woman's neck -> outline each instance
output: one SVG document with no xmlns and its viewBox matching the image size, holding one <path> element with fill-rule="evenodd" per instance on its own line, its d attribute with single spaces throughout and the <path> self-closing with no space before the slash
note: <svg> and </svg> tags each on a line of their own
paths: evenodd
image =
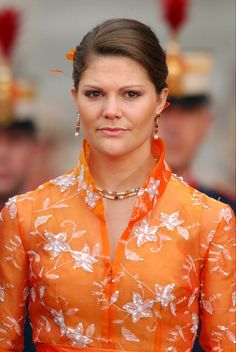
<svg viewBox="0 0 236 352">
<path fill-rule="evenodd" d="M 120 157 L 114 157 L 107 155 L 102 154 L 94 150 L 91 151 L 89 162 L 90 171 L 97 186 L 103 189 L 110 191 L 115 191 L 119 192 L 124 191 L 138 187 L 142 185 L 150 174 L 155 166 L 156 162 L 152 156 L 150 147 L 146 150 L 141 153 L 139 149 L 130 154 Z"/>
</svg>

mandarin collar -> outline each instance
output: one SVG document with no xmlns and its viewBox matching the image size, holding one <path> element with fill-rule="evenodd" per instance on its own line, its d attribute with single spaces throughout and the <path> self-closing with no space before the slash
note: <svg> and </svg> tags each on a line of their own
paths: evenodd
<svg viewBox="0 0 236 352">
<path fill-rule="evenodd" d="M 171 171 L 165 160 L 165 147 L 163 141 L 159 138 L 156 140 L 152 139 L 151 151 L 153 156 L 157 161 L 156 165 L 149 176 L 139 190 L 133 211 L 131 218 L 131 221 L 137 221 L 144 217 L 158 202 L 166 187 L 171 176 Z M 83 143 L 83 147 L 80 155 L 80 159 L 75 171 L 77 183 L 77 190 L 80 196 L 88 207 L 98 216 L 104 220 L 104 213 L 103 200 L 97 189 L 89 169 L 88 162 L 90 154 L 90 147 L 87 141 L 84 138 Z"/>
</svg>

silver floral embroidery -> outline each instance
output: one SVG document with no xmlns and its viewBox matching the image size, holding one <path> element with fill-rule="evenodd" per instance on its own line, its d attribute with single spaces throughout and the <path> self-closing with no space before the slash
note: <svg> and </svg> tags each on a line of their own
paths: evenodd
<svg viewBox="0 0 236 352">
<path fill-rule="evenodd" d="M 48 252 L 50 252 L 51 257 L 54 258 L 58 257 L 62 253 L 68 253 L 72 256 L 75 261 L 74 266 L 73 264 L 73 269 L 79 268 L 81 267 L 85 271 L 89 272 L 93 272 L 93 264 L 97 262 L 97 260 L 91 253 L 89 246 L 85 243 L 83 247 L 82 251 L 76 251 L 71 249 L 69 245 L 66 241 L 67 237 L 66 233 L 62 232 L 55 235 L 45 230 L 44 232 L 45 238 L 47 242 L 43 245 L 43 249 Z M 48 274 L 46 278 L 55 279 L 60 276 L 53 274 Z M 95 244 L 95 245 L 97 249 L 97 244 Z"/>
<path fill-rule="evenodd" d="M 48 243 L 44 244 L 43 249 L 48 252 L 50 252 L 51 256 L 54 258 L 58 257 L 61 252 L 69 252 L 69 247 L 67 243 L 65 243 L 66 238 L 66 234 L 64 233 L 59 233 L 55 235 L 49 232 L 50 231 L 45 231 L 44 234 L 47 241 L 47 242 Z"/>
<path fill-rule="evenodd" d="M 83 323 L 78 323 L 78 325 L 74 328 L 69 327 L 66 325 L 64 317 L 62 311 L 57 311 L 53 309 L 48 307 L 49 311 L 51 312 L 54 317 L 54 321 L 56 325 L 60 326 L 61 336 L 66 336 L 70 341 L 71 339 L 72 345 L 79 347 L 85 347 L 92 342 L 92 338 L 91 338 L 94 333 L 95 329 L 95 325 L 91 324 L 87 329 L 86 333 L 84 333 Z"/>
<path fill-rule="evenodd" d="M 166 227 L 168 230 L 173 231 L 175 228 L 176 227 L 184 223 L 184 220 L 180 220 L 179 217 L 179 211 L 178 211 L 169 215 L 161 212 L 160 216 L 161 222 L 160 226 L 162 227 Z"/>
<path fill-rule="evenodd" d="M 169 335 L 171 336 L 167 338 L 167 341 L 172 343 L 179 340 L 180 337 L 183 341 L 186 341 L 186 339 L 184 335 L 184 328 L 186 328 L 186 326 L 182 327 L 179 325 L 177 325 L 173 328 L 175 329 L 170 330 Z M 173 349 L 169 351 L 173 351 L 177 352 L 178 351 L 175 348 Z"/>
<path fill-rule="evenodd" d="M 80 166 L 79 176 L 77 177 L 78 187 L 78 192 L 79 194 L 82 190 L 86 190 L 87 186 L 86 187 L 85 176 L 85 171 L 83 165 Z"/>
<path fill-rule="evenodd" d="M 36 298 L 36 293 L 34 287 L 31 287 L 30 290 L 30 295 L 33 302 L 35 302 Z"/>
<path fill-rule="evenodd" d="M 6 255 L 4 258 L 5 261 L 10 262 L 14 265 L 14 267 L 18 269 L 18 270 L 22 270 L 21 262 L 19 262 L 19 260 L 16 254 L 17 254 L 17 250 L 22 248 L 22 243 L 21 238 L 17 235 L 16 235 L 11 239 L 10 239 L 8 243 L 5 244 L 5 247 L 9 253 L 7 257 Z"/>
<path fill-rule="evenodd" d="M 137 323 L 140 319 L 140 318 L 147 317 L 152 317 L 151 307 L 152 309 L 154 302 L 155 301 L 148 299 L 144 301 L 143 300 L 142 296 L 138 293 L 137 292 L 133 292 L 133 302 L 128 303 L 123 306 L 123 309 L 127 311 L 131 316 L 132 314 L 132 319 L 133 323 Z"/>
<path fill-rule="evenodd" d="M 236 291 L 233 291 L 232 294 L 232 308 L 230 308 L 230 312 L 235 313 L 236 313 Z"/>
<path fill-rule="evenodd" d="M 11 219 L 14 219 L 16 217 L 17 213 L 17 208 L 16 203 L 17 199 L 15 195 L 14 197 L 9 198 L 9 199 L 6 203 L 6 208 L 8 209 Z"/>
<path fill-rule="evenodd" d="M 39 296 L 41 300 L 43 300 L 45 293 L 45 289 L 46 289 L 44 285 L 43 285 L 39 287 Z"/>
<path fill-rule="evenodd" d="M 113 282 L 120 280 L 116 277 L 115 277 L 112 279 L 111 279 L 107 277 L 101 282 L 94 282 L 94 286 L 98 289 L 92 292 L 92 295 L 97 296 L 97 301 L 100 306 L 100 308 L 102 311 L 106 311 L 111 307 L 109 306 L 115 305 L 115 304 L 119 298 L 120 292 L 119 290 L 113 291 L 109 298 L 106 292 L 106 286 L 110 280 Z"/>
<path fill-rule="evenodd" d="M 211 243 L 215 235 L 216 231 L 217 230 L 211 230 L 207 237 L 207 242 L 205 243 L 201 243 L 201 246 L 204 248 L 208 248 L 210 243 Z"/>
<path fill-rule="evenodd" d="M 138 254 L 128 249 L 126 245 L 125 254 L 125 256 L 127 260 L 136 261 L 143 261 L 143 258 L 138 255 L 136 255 Z"/>
<path fill-rule="evenodd" d="M 5 331 L 6 334 L 8 329 L 10 331 L 12 332 L 13 331 L 19 336 L 23 335 L 22 334 L 22 331 L 19 322 L 21 320 L 20 318 L 18 322 L 15 318 L 14 318 L 10 316 L 6 316 L 4 320 L 0 322 L 4 329 L 4 331 L 3 332 L 1 328 L 1 332 L 3 333 Z M 23 317 L 22 318 L 23 320 Z"/>
<path fill-rule="evenodd" d="M 206 199 L 205 195 L 197 191 L 195 191 L 192 195 L 193 206 L 200 206 L 206 209 L 208 208 L 208 206 L 206 203 L 205 205 Z M 212 201 L 214 201 L 213 198 Z"/>
<path fill-rule="evenodd" d="M 37 334 L 35 338 L 38 343 L 39 340 L 37 335 L 39 335 L 41 330 L 44 329 L 47 333 L 51 332 L 51 325 L 47 317 L 43 315 L 41 316 L 40 317 L 38 321 L 38 325 Z"/>
<path fill-rule="evenodd" d="M 236 337 L 234 333 L 232 331 L 235 324 L 231 324 L 232 326 L 232 330 L 229 328 L 231 327 L 227 327 L 219 325 L 217 327 L 219 330 L 226 334 L 227 338 L 232 342 L 234 343 L 232 344 L 236 344 Z"/>
<path fill-rule="evenodd" d="M 189 233 L 188 229 L 185 228 L 180 226 L 177 226 L 177 230 L 180 236 L 181 236 L 186 240 L 190 239 L 189 238 Z"/>
<path fill-rule="evenodd" d="M 14 285 L 10 284 L 11 283 L 7 283 L 3 285 L 0 285 L 0 302 L 4 302 L 5 298 L 5 291 L 3 290 L 7 289 L 14 288 Z"/>
<path fill-rule="evenodd" d="M 171 180 L 178 181 L 179 181 L 184 185 L 188 187 L 189 187 L 188 183 L 184 180 L 182 176 L 179 176 L 173 173 L 171 177 L 173 179 Z"/>
<path fill-rule="evenodd" d="M 45 286 L 41 286 L 39 289 L 40 302 L 51 315 L 52 315 L 54 323 L 59 326 L 60 330 L 61 336 L 66 336 L 70 340 L 72 345 L 78 347 L 85 347 L 90 344 L 94 340 L 92 338 L 95 332 L 95 324 L 90 324 L 87 328 L 85 332 L 84 331 L 83 323 L 79 322 L 76 327 L 73 328 L 67 325 L 65 320 L 65 316 L 75 315 L 79 310 L 78 308 L 74 308 L 68 307 L 64 314 L 62 309 L 57 310 L 47 305 L 44 301 L 45 290 Z M 45 316 L 41 316 L 41 320 L 38 321 L 38 326 L 36 340 L 39 341 L 39 335 L 43 327 L 49 331 L 51 330 L 51 327 L 47 317 Z M 64 311 L 68 305 L 68 303 L 64 298 L 63 302 L 64 302 L 63 306 Z M 60 299 L 63 299 L 61 296 Z"/>
<path fill-rule="evenodd" d="M 85 335 L 83 329 L 84 331 L 83 324 L 81 323 L 79 323 L 76 328 L 68 328 L 67 326 L 65 334 L 70 340 L 72 340 L 74 345 L 84 347 L 92 342 L 92 339 L 88 336 Z M 92 331 L 92 328 L 89 329 Z M 94 325 L 93 326 L 94 328 Z"/>
<path fill-rule="evenodd" d="M 194 313 L 192 313 L 192 325 L 191 330 L 190 328 L 191 333 L 196 334 L 198 329 L 198 324 L 199 318 L 198 320 L 198 315 Z"/>
<path fill-rule="evenodd" d="M 93 272 L 93 264 L 97 262 L 97 259 L 90 254 L 91 252 L 89 246 L 86 244 L 84 244 L 82 251 L 72 251 L 71 256 L 75 259 L 75 263 L 73 267 L 73 268 L 77 268 L 81 267 L 84 271 L 91 272 Z"/>
<path fill-rule="evenodd" d="M 91 185 L 87 188 L 86 193 L 86 195 L 84 199 L 85 203 L 89 205 L 88 206 L 91 208 L 94 208 L 95 207 L 97 202 L 100 198 L 100 197 L 97 193 L 93 192 L 92 186 Z"/>
<path fill-rule="evenodd" d="M 158 284 L 155 285 L 156 297 L 156 301 L 161 303 L 161 305 L 164 309 L 165 308 L 175 299 L 175 295 L 171 292 L 174 290 L 175 286 L 174 282 L 165 286 L 162 286 Z"/>
<path fill-rule="evenodd" d="M 201 304 L 204 310 L 205 309 L 211 316 L 214 312 L 214 307 L 213 303 L 216 299 L 216 302 L 222 295 L 218 293 L 216 293 L 209 297 L 208 296 L 207 298 L 205 293 L 202 293 L 201 296 Z"/>
<path fill-rule="evenodd" d="M 57 177 L 57 178 L 50 181 L 52 183 L 60 187 L 61 192 L 65 192 L 68 188 L 74 185 L 75 185 L 76 181 L 75 175 L 73 171 L 72 173 L 66 174 L 62 176 Z"/>
<path fill-rule="evenodd" d="M 220 213 L 220 221 L 223 218 L 226 222 L 228 224 L 232 218 L 232 216 L 229 206 L 228 208 L 222 209 Z"/>
<path fill-rule="evenodd" d="M 132 233 L 136 238 L 137 236 L 137 246 L 139 247 L 145 243 L 148 242 L 157 242 L 158 240 L 157 233 L 156 235 L 158 228 L 157 226 L 150 226 L 147 220 L 148 219 L 143 219 L 140 225 L 137 225 L 133 228 Z"/>
<path fill-rule="evenodd" d="M 46 215 L 44 216 L 40 216 L 36 218 L 34 225 L 36 229 L 40 226 L 46 223 L 52 216 L 53 215 Z"/>
<path fill-rule="evenodd" d="M 144 189 L 140 189 L 138 196 L 142 196 L 145 192 L 148 193 L 150 201 L 152 201 L 155 196 L 159 194 L 158 189 L 158 188 L 160 184 L 160 180 L 156 180 L 152 177 L 150 177 L 149 182 L 146 188 Z"/>
<path fill-rule="evenodd" d="M 197 275 L 196 274 L 197 272 L 195 263 L 193 258 L 189 255 L 187 255 L 183 265 L 182 268 L 184 272 L 184 275 L 182 275 L 182 280 L 187 282 L 190 288 L 192 287 L 192 280 L 190 279 L 190 275 L 193 274 Z"/>
<path fill-rule="evenodd" d="M 122 327 L 121 330 L 122 335 L 127 341 L 132 342 L 140 342 L 140 341 L 136 336 L 136 335 L 126 328 L 124 327 Z"/>
<path fill-rule="evenodd" d="M 225 271 L 224 268 L 224 262 L 227 261 L 233 261 L 230 250 L 229 249 L 232 244 L 234 240 L 232 238 L 223 245 L 221 244 L 216 243 L 212 243 L 212 249 L 209 250 L 209 253 L 208 262 L 210 262 L 212 266 L 211 271 L 214 272 L 218 272 L 225 276 L 226 278 L 229 274 L 229 272 Z"/>
</svg>

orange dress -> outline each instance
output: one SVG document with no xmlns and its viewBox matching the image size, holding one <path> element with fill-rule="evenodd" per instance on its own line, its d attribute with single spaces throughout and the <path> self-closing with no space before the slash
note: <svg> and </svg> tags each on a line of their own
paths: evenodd
<svg viewBox="0 0 236 352">
<path fill-rule="evenodd" d="M 235 251 L 233 213 L 228 206 L 212 199 L 191 188 L 180 179 L 173 175 L 164 160 L 164 149 L 162 141 L 153 142 L 152 151 L 158 162 L 153 172 L 139 191 L 129 224 L 119 240 L 114 261 L 110 260 L 108 235 L 103 204 L 88 168 L 89 147 L 85 141 L 79 164 L 75 169 L 41 186 L 34 191 L 10 199 L 1 213 L 0 228 L 0 351 L 23 351 L 22 328 L 25 312 L 25 306 L 28 300 L 34 341 L 39 351 L 54 351 L 58 352 L 87 351 L 178 352 L 190 352 L 195 338 L 200 315 L 202 324 L 200 341 L 205 351 L 234 351 L 235 329 L 236 293 L 233 284 L 234 268 L 233 263 Z"/>
</svg>

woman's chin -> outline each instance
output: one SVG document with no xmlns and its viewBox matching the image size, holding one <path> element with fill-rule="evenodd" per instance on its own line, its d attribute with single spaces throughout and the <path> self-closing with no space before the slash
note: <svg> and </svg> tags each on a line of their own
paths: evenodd
<svg viewBox="0 0 236 352">
<path fill-rule="evenodd" d="M 94 147 L 98 153 L 107 157 L 119 158 L 125 155 L 127 155 L 127 153 L 132 152 L 132 148 L 130 144 L 126 141 L 119 139 L 115 139 L 111 138 L 113 139 L 102 140 L 104 141 L 99 141 L 99 143 L 94 143 Z M 93 148 L 92 144 L 91 147 Z"/>
</svg>

